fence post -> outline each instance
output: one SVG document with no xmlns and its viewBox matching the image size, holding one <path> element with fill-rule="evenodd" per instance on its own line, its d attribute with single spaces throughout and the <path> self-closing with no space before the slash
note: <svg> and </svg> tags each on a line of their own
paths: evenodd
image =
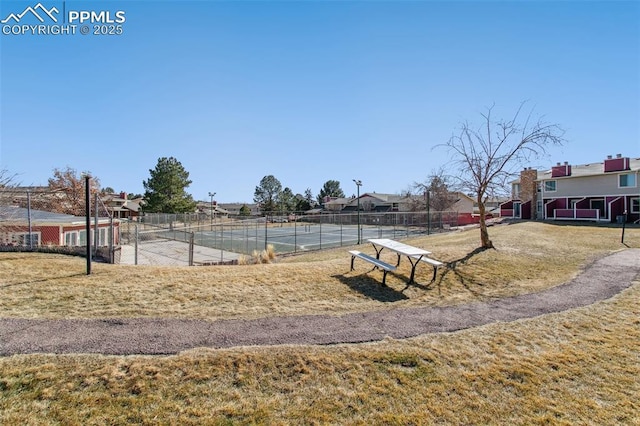
<svg viewBox="0 0 640 426">
<path fill-rule="evenodd" d="M 138 243 L 139 237 L 138 228 L 138 224 L 135 224 L 134 229 L 134 265 L 138 265 Z"/>
<path fill-rule="evenodd" d="M 193 259 L 194 251 L 194 232 L 192 232 L 190 233 L 189 244 L 189 258 L 188 263 L 189 261 L 189 266 L 193 266 L 194 262 L 194 257 Z"/>
<path fill-rule="evenodd" d="M 265 216 L 265 235 L 264 239 L 265 241 L 264 246 L 264 250 L 267 250 L 268 240 L 268 230 L 267 226 L 268 220 L 266 214 Z"/>
<path fill-rule="evenodd" d="M 27 213 L 28 227 L 29 249 L 32 250 L 33 248 L 32 231 L 31 210 L 31 202 L 30 191 L 27 191 Z"/>
<path fill-rule="evenodd" d="M 94 209 L 95 207 L 94 228 L 94 256 L 97 256 L 98 252 L 99 240 L 99 226 L 98 205 L 99 196 L 97 192 L 95 194 Z M 90 236 L 88 239 L 88 243 L 90 243 Z"/>
<path fill-rule="evenodd" d="M 109 261 L 110 265 L 115 263 L 114 244 L 115 237 L 114 233 L 115 233 L 113 217 L 110 217 L 109 232 L 109 242 L 108 246 L 109 254 Z M 96 249 L 96 255 L 97 253 L 97 247 Z M 96 209 L 97 211 L 97 207 L 96 205 Z"/>
</svg>

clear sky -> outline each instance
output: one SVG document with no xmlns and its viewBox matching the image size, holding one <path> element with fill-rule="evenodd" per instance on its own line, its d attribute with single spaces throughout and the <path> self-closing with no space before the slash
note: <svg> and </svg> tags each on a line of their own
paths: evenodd
<svg viewBox="0 0 640 426">
<path fill-rule="evenodd" d="M 70 167 L 97 175 L 103 186 L 138 194 L 159 157 L 176 157 L 190 173 L 191 185 L 187 190 L 197 199 L 206 201 L 211 190 L 219 202 L 250 202 L 262 177 L 272 175 L 296 194 L 310 188 L 315 196 L 327 180 L 338 180 L 347 196 L 357 192 L 353 179 L 362 179 L 361 192 L 398 193 L 448 163 L 447 152 L 433 147 L 447 141 L 465 119 L 480 124 L 479 113 L 495 103 L 494 116 L 509 117 L 524 99 L 545 119 L 566 129 L 566 145 L 552 150 L 544 167 L 563 161 L 579 164 L 602 161 L 610 153 L 640 158 L 640 2 L 634 1 L 451 1 L 88 1 L 40 1 L 48 11 L 55 6 L 68 25 L 69 11 L 125 12 L 121 35 L 93 35 L 94 24 L 89 24 L 90 34 L 74 34 L 52 35 L 11 35 L 14 19 L 0 37 L 0 167 L 18 174 L 22 185 L 45 185 L 54 168 Z M 0 20 L 36 6 L 39 1 L 13 2 L 0 2 Z M 31 14 L 24 15 L 19 24 L 39 24 Z"/>
</svg>

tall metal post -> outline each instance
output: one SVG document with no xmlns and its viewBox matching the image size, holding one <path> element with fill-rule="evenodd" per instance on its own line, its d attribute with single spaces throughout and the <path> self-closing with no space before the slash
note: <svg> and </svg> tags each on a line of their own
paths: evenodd
<svg viewBox="0 0 640 426">
<path fill-rule="evenodd" d="M 194 263 L 194 232 L 190 232 L 189 235 L 189 244 L 188 261 L 188 265 L 193 267 Z"/>
<path fill-rule="evenodd" d="M 115 233 L 114 220 L 113 216 L 109 216 L 109 223 L 108 244 L 109 258 L 110 264 L 114 264 L 115 262 L 115 252 L 114 248 L 115 240 Z"/>
<path fill-rule="evenodd" d="M 90 176 L 85 174 L 85 200 L 86 232 L 86 274 L 89 275 L 91 274 L 91 248 L 90 239 L 91 223 L 90 206 L 91 202 L 90 197 Z"/>
<path fill-rule="evenodd" d="M 99 226 L 98 207 L 98 198 L 99 196 L 97 192 L 96 192 L 94 200 L 95 209 L 94 226 L 94 256 L 97 256 L 98 251 L 99 235 L 99 231 L 98 224 Z"/>
<path fill-rule="evenodd" d="M 32 231 L 31 210 L 31 200 L 30 193 L 31 192 L 27 191 L 27 211 L 28 225 L 28 229 L 29 249 L 32 250 L 33 248 L 32 235 Z"/>
<path fill-rule="evenodd" d="M 134 246 L 134 265 L 138 265 L 138 243 L 139 239 L 138 228 L 138 224 L 136 224 L 134 228 L 135 235 Z"/>
<path fill-rule="evenodd" d="M 427 235 L 430 235 L 431 222 L 430 219 L 430 192 L 428 189 L 426 192 L 426 201 L 427 221 Z"/>
<path fill-rule="evenodd" d="M 360 187 L 362 184 L 361 180 L 352 179 L 357 186 L 357 244 L 361 244 L 361 231 L 360 212 Z"/>
<path fill-rule="evenodd" d="M 266 214 L 265 217 L 265 226 L 264 243 L 264 247 L 265 251 L 267 249 L 268 241 L 268 231 L 267 224 L 268 222 Z"/>
<path fill-rule="evenodd" d="M 214 192 L 209 192 L 208 194 L 210 197 L 210 227 L 212 231 L 213 229 L 213 197 L 217 194 Z"/>
</svg>

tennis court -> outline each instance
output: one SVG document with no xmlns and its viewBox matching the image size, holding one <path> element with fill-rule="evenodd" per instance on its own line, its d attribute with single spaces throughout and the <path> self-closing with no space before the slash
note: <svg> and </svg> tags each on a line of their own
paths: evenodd
<svg viewBox="0 0 640 426">
<path fill-rule="evenodd" d="M 267 245 L 272 245 L 277 253 L 289 253 L 352 245 L 358 243 L 358 225 L 309 224 L 305 223 L 295 223 L 278 225 L 263 226 L 220 226 L 208 231 L 197 231 L 194 235 L 194 244 L 209 247 L 213 247 L 227 251 L 250 254 L 255 250 L 259 251 L 265 249 Z M 426 232 L 424 228 L 402 228 L 383 226 L 361 226 L 361 241 L 365 241 L 370 238 L 401 238 Z"/>
<path fill-rule="evenodd" d="M 277 254 L 297 253 L 353 245 L 371 238 L 383 238 L 400 239 L 432 232 L 438 232 L 455 225 L 455 215 L 445 216 L 441 213 L 432 215 L 431 220 L 427 222 L 425 214 L 397 213 L 350 215 L 341 214 L 331 215 L 306 216 L 292 221 L 284 220 L 284 215 L 278 223 L 268 222 L 265 218 L 221 221 L 208 223 L 199 221 L 189 223 L 173 222 L 163 225 L 157 225 L 129 223 L 123 230 L 123 241 L 137 248 L 139 263 L 142 255 L 149 257 L 156 264 L 164 263 L 163 257 L 171 264 L 180 258 L 179 263 L 190 262 L 194 264 L 211 263 L 221 263 L 237 260 L 241 254 L 252 256 L 272 245 Z M 168 242 L 180 242 L 184 244 L 174 244 Z"/>
</svg>

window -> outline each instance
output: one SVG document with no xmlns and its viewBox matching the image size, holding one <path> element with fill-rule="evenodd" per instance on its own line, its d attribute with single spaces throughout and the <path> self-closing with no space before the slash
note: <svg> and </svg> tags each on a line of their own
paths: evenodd
<svg viewBox="0 0 640 426">
<path fill-rule="evenodd" d="M 515 199 L 519 199 L 520 197 L 520 189 L 521 187 L 519 183 L 514 183 L 512 187 L 512 192 L 514 200 Z"/>
<path fill-rule="evenodd" d="M 76 232 L 65 232 L 65 245 L 70 246 L 75 246 L 77 245 L 77 241 L 78 233 Z"/>
<path fill-rule="evenodd" d="M 544 184 L 544 191 L 547 192 L 555 192 L 556 190 L 556 182 L 555 180 L 551 180 L 549 181 L 545 181 Z"/>
<path fill-rule="evenodd" d="M 620 174 L 619 177 L 619 187 L 636 187 L 636 176 L 635 172 L 630 174 Z"/>
<path fill-rule="evenodd" d="M 631 199 L 631 213 L 640 213 L 640 197 L 636 198 Z"/>
<path fill-rule="evenodd" d="M 39 233 L 26 233 L 22 234 L 16 234 L 15 236 L 15 240 L 18 245 L 28 246 L 32 245 L 35 246 L 39 245 L 39 240 L 40 236 Z"/>
</svg>

